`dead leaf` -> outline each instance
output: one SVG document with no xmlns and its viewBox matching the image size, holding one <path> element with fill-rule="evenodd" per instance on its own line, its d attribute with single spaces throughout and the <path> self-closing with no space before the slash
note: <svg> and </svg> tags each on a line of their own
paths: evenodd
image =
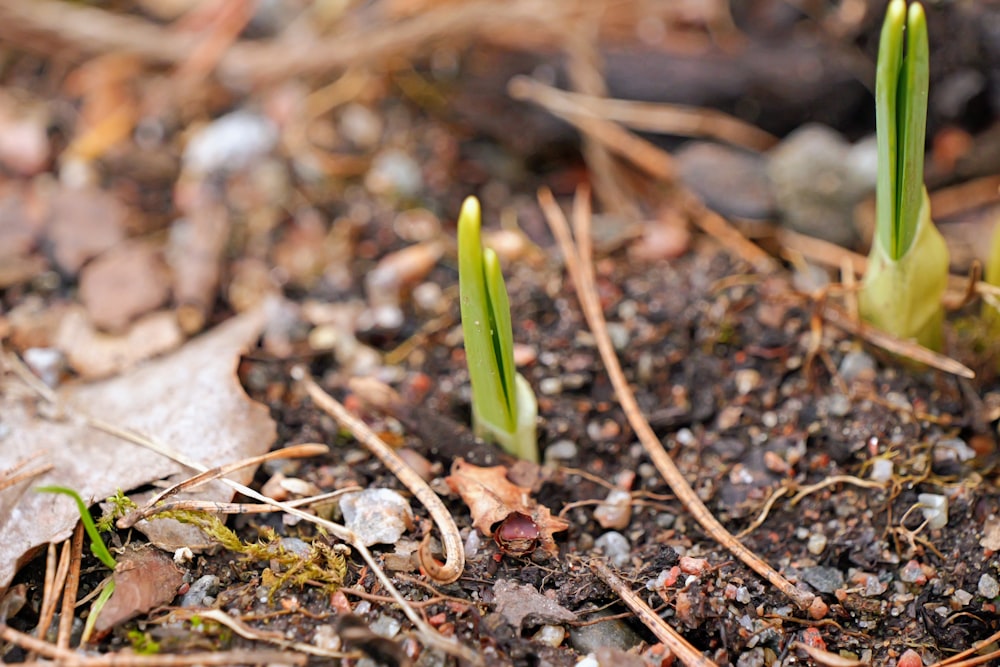
<svg viewBox="0 0 1000 667">
<path fill-rule="evenodd" d="M 57 264 L 65 273 L 76 274 L 85 262 L 118 244 L 125 236 L 125 225 L 129 210 L 110 193 L 92 188 L 74 188 L 62 187 L 51 195 L 51 209 L 46 235 Z"/>
<path fill-rule="evenodd" d="M 56 335 L 55 346 L 64 353 L 71 368 L 86 379 L 104 378 L 124 371 L 147 359 L 173 350 L 180 346 L 184 339 L 174 314 L 167 311 L 152 313 L 138 320 L 122 335 L 105 334 L 96 330 L 81 307 L 73 306 L 63 317 Z"/>
<path fill-rule="evenodd" d="M 92 322 L 100 329 L 119 334 L 137 317 L 151 312 L 165 303 L 169 296 L 167 273 L 165 265 L 159 253 L 151 244 L 144 242 L 124 242 L 109 250 L 83 268 L 80 275 L 79 295 L 87 310 Z"/>
<path fill-rule="evenodd" d="M 235 373 L 241 353 L 258 338 L 268 319 L 262 308 L 232 319 L 173 353 L 107 381 L 65 387 L 58 392 L 60 400 L 82 412 L 151 437 L 211 468 L 266 452 L 275 438 L 276 428 L 265 406 L 248 399 Z M 127 491 L 171 476 L 186 477 L 190 474 L 179 465 L 140 446 L 89 427 L 79 419 L 48 420 L 38 415 L 40 406 L 26 399 L 24 386 L 8 374 L 2 377 L 0 407 L 7 433 L 0 442 L 4 461 L 20 461 L 35 451 L 48 449 L 54 469 L 36 481 L 38 485 L 60 485 L 74 489 L 85 499 L 93 501 L 113 495 L 118 488 Z M 75 504 L 66 497 L 30 492 L 24 494 L 9 513 L 0 517 L 0 589 L 5 588 L 20 565 L 41 545 L 67 538 L 79 519 Z M 195 490 L 197 499 L 228 502 L 234 494 L 229 487 L 217 481 Z M 230 476 L 246 484 L 252 479 L 254 469 L 244 469 Z"/>
<path fill-rule="evenodd" d="M 530 493 L 530 489 L 513 484 L 506 477 L 507 470 L 506 466 L 478 467 L 461 459 L 457 459 L 452 466 L 451 475 L 445 479 L 450 488 L 460 495 L 469 508 L 474 526 L 487 536 L 492 536 L 493 526 L 515 511 L 529 516 L 538 527 L 540 547 L 550 556 L 555 557 L 559 553 L 551 534 L 568 529 L 568 522 L 553 516 L 548 508 L 535 502 Z"/>
<path fill-rule="evenodd" d="M 171 557 L 158 549 L 145 545 L 138 546 L 130 545 L 118 559 L 114 574 L 115 590 L 103 608 L 95 624 L 95 630 L 99 633 L 109 630 L 115 626 L 150 610 L 171 603 L 183 581 L 183 571 L 175 565 Z"/>
<path fill-rule="evenodd" d="M 535 625 L 565 623 L 577 620 L 575 614 L 542 594 L 529 585 L 523 585 L 511 580 L 498 580 L 494 586 L 496 609 L 510 624 L 520 631 L 525 622 L 530 619 Z"/>
</svg>

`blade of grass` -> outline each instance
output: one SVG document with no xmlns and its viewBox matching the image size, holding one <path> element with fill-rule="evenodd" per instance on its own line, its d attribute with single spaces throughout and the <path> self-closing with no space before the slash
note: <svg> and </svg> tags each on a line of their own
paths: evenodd
<svg viewBox="0 0 1000 667">
<path fill-rule="evenodd" d="M 893 0 L 889 5 L 881 33 L 876 78 L 876 109 L 878 172 L 876 199 L 877 220 L 895 221 L 891 224 L 876 224 L 876 232 L 882 245 L 894 260 L 899 258 L 894 240 L 897 235 L 894 229 L 898 208 L 898 136 L 897 131 L 898 117 L 896 113 L 898 97 L 897 92 L 903 45 L 902 41 L 906 7 L 904 0 Z"/>
<path fill-rule="evenodd" d="M 91 551 L 108 569 L 115 570 L 116 562 L 104 543 L 90 514 L 88 507 L 77 492 L 69 488 L 58 486 L 46 486 L 36 488 L 37 492 L 62 494 L 69 496 L 76 502 L 83 525 L 91 541 Z"/>
<path fill-rule="evenodd" d="M 909 6 L 905 33 L 906 47 L 897 94 L 898 166 L 896 171 L 898 198 L 895 259 L 899 259 L 908 252 L 914 240 L 922 198 L 928 89 L 929 85 L 929 51 L 926 20 L 922 6 L 918 2 Z"/>
</svg>

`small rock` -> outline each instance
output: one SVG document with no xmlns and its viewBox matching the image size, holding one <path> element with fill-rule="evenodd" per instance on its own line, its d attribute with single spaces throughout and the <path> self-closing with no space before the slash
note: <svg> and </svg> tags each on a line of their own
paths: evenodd
<svg viewBox="0 0 1000 667">
<path fill-rule="evenodd" d="M 399 620 L 381 613 L 369 626 L 371 631 L 380 636 L 390 639 L 394 638 L 399 632 L 402 626 Z"/>
<path fill-rule="evenodd" d="M 894 463 L 889 459 L 880 458 L 873 461 L 870 474 L 870 478 L 875 481 L 884 482 L 889 481 L 892 477 L 894 469 Z"/>
<path fill-rule="evenodd" d="M 575 461 L 578 456 L 579 449 L 576 443 L 567 439 L 562 439 L 553 443 L 546 448 L 544 454 L 546 462 L 569 461 Z"/>
<path fill-rule="evenodd" d="M 675 154 L 681 178 L 708 206 L 724 215 L 753 219 L 767 219 L 773 217 L 775 206 L 765 172 L 765 160 L 758 154 L 713 143 L 695 141 L 687 144 Z"/>
<path fill-rule="evenodd" d="M 979 543 L 983 548 L 995 551 L 1000 551 L 1000 517 L 994 514 L 990 514 L 986 519 L 983 532 L 983 536 Z"/>
<path fill-rule="evenodd" d="M 191 137 L 184 151 L 183 158 L 184 168 L 192 173 L 207 174 L 216 172 L 239 171 L 274 150 L 278 140 L 278 129 L 270 119 L 257 113 L 245 110 L 240 110 L 217 118 Z"/>
<path fill-rule="evenodd" d="M 218 593 L 220 585 L 220 580 L 218 576 L 212 575 L 204 575 L 193 582 L 187 592 L 180 597 L 179 603 L 181 607 L 202 607 L 209 606 L 214 602 L 214 598 Z"/>
<path fill-rule="evenodd" d="M 630 493 L 621 489 L 612 489 L 604 501 L 594 510 L 594 517 L 603 528 L 619 530 L 626 528 L 631 520 L 631 508 L 632 498 Z"/>
<path fill-rule="evenodd" d="M 807 549 L 811 555 L 818 555 L 823 553 L 827 545 L 827 537 L 821 533 L 811 533 L 807 540 Z"/>
<path fill-rule="evenodd" d="M 927 522 L 927 526 L 932 529 L 940 529 L 945 527 L 948 522 L 948 500 L 946 496 L 935 494 L 923 493 L 918 495 L 918 502 L 922 505 L 921 510 L 924 518 Z"/>
<path fill-rule="evenodd" d="M 906 583 L 915 584 L 921 586 L 927 583 L 927 577 L 919 563 L 914 560 L 910 560 L 899 570 L 899 577 L 902 582 Z"/>
<path fill-rule="evenodd" d="M 805 581 L 818 591 L 822 593 L 832 594 L 836 590 L 843 587 L 844 581 L 844 574 L 838 569 L 832 567 L 822 566 L 816 566 L 803 569 L 801 575 L 803 580 Z"/>
<path fill-rule="evenodd" d="M 378 154 L 373 161 L 371 168 L 365 177 L 365 185 L 372 194 L 387 195 L 394 195 L 406 198 L 412 198 L 419 194 L 423 186 L 423 178 L 419 164 L 410 156 L 404 152 L 397 149 L 389 149 Z"/>
<path fill-rule="evenodd" d="M 357 147 L 362 149 L 374 147 L 379 141 L 382 135 L 383 129 L 381 117 L 366 106 L 356 103 L 350 103 L 343 108 L 340 114 L 340 128 L 343 136 Z"/>
<path fill-rule="evenodd" d="M 796 231 L 848 247 L 853 246 L 858 240 L 852 216 L 855 204 L 874 187 L 874 183 L 863 183 L 846 168 L 851 146 L 834 130 L 818 124 L 802 126 L 790 135 L 771 153 L 767 169 L 767 174 L 776 203 L 781 212 L 783 222 Z"/>
<path fill-rule="evenodd" d="M 573 649 L 582 654 L 593 653 L 603 647 L 616 648 L 627 651 L 638 644 L 643 640 L 619 618 L 590 625 L 570 628 L 569 635 L 569 644 Z"/>
<path fill-rule="evenodd" d="M 919 654 L 912 649 L 907 649 L 900 657 L 897 663 L 897 667 L 923 667 L 923 662 Z"/>
<path fill-rule="evenodd" d="M 393 544 L 399 540 L 404 532 L 413 526 L 413 514 L 408 502 L 398 493 L 390 489 L 376 488 L 346 495 L 340 499 L 340 508 L 343 513 L 346 526 L 357 534 L 361 541 L 367 546 L 375 544 Z"/>
<path fill-rule="evenodd" d="M 53 348 L 30 348 L 25 350 L 23 356 L 25 364 L 48 386 L 54 388 L 59 382 L 60 376 L 65 367 L 66 362 L 63 354 L 60 350 Z"/>
<path fill-rule="evenodd" d="M 533 639 L 544 645 L 550 646 L 554 648 L 560 646 L 565 639 L 566 635 L 566 630 L 563 626 L 555 625 L 542 625 L 534 635 Z"/>
<path fill-rule="evenodd" d="M 1000 594 L 1000 582 L 994 577 L 988 573 L 981 574 L 978 584 L 977 591 L 983 597 L 989 600 L 996 599 Z"/>
<path fill-rule="evenodd" d="M 604 555 L 609 558 L 614 565 L 620 568 L 628 564 L 631 550 L 631 546 L 627 538 L 619 532 L 613 531 L 608 531 L 595 540 L 595 547 L 603 552 Z"/>
</svg>

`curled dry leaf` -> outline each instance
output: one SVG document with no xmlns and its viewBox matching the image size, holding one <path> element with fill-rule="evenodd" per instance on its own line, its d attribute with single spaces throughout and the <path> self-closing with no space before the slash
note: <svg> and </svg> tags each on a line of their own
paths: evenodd
<svg viewBox="0 0 1000 667">
<path fill-rule="evenodd" d="M 113 577 L 116 586 L 113 594 L 101 611 L 95 627 L 99 633 L 108 630 L 125 621 L 160 606 L 171 603 L 183 581 L 183 573 L 175 564 L 170 555 L 147 545 L 130 545 L 118 559 Z"/>
<path fill-rule="evenodd" d="M 538 544 L 547 555 L 555 557 L 558 553 L 552 534 L 567 529 L 569 524 L 560 518 L 552 516 L 548 508 L 537 503 L 530 495 L 530 489 L 513 484 L 506 478 L 507 466 L 480 467 L 466 462 L 462 459 L 457 459 L 452 467 L 451 475 L 445 479 L 451 489 L 460 495 L 470 510 L 474 526 L 487 536 L 493 536 L 493 526 L 515 512 L 531 518 L 538 530 Z"/>
</svg>

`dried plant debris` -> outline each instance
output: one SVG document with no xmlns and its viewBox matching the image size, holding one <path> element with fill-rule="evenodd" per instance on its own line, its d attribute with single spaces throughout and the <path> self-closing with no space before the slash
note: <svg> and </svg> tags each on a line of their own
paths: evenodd
<svg viewBox="0 0 1000 667">
<path fill-rule="evenodd" d="M 548 508 L 539 504 L 531 497 L 529 488 L 518 486 L 507 480 L 507 466 L 479 467 L 459 459 L 453 464 L 451 474 L 445 479 L 450 488 L 460 495 L 470 510 L 474 526 L 487 536 L 493 536 L 501 548 L 512 555 L 521 556 L 530 554 L 536 546 L 552 558 L 558 556 L 558 549 L 553 538 L 553 533 L 566 530 L 570 525 L 562 519 L 553 516 Z"/>
<path fill-rule="evenodd" d="M 230 320 L 202 337 L 194 339 L 174 353 L 106 381 L 65 387 L 56 394 L 63 416 L 49 419 L 42 415 L 53 410 L 24 400 L 24 386 L 15 393 L 11 379 L 0 398 L 0 411 L 9 430 L 3 441 L 4 456 L 15 462 L 42 448 L 50 451 L 54 469 L 36 481 L 40 484 L 58 485 L 73 488 L 90 501 L 111 496 L 118 488 L 131 489 L 183 472 L 183 467 L 156 453 L 92 427 L 84 415 L 149 436 L 206 465 L 215 466 L 266 452 L 275 438 L 275 425 L 264 407 L 247 397 L 235 373 L 241 352 L 257 339 L 268 318 L 261 309 Z M 19 565 L 41 545 L 66 539 L 79 517 L 74 506 L 60 498 L 27 492 L 0 521 L 6 539 L 0 545 L 0 588 L 8 583 Z M 219 481 L 200 487 L 196 493 L 201 500 L 229 501 L 233 491 Z M 233 475 L 245 483 L 253 476 L 253 470 L 242 470 Z"/>
</svg>

